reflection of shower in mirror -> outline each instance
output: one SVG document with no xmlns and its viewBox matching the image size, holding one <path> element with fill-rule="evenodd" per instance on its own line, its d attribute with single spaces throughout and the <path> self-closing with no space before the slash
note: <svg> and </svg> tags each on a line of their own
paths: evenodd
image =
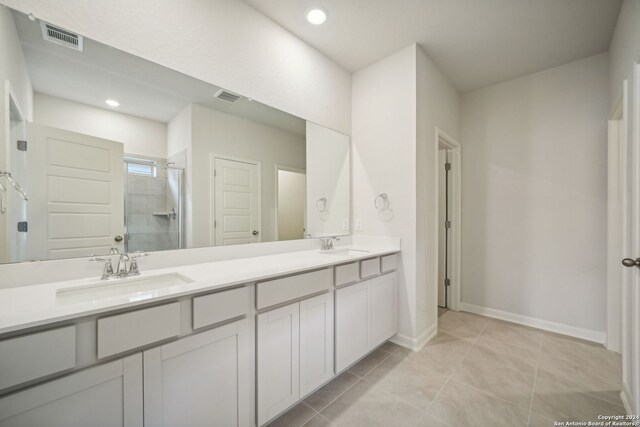
<svg viewBox="0 0 640 427">
<path fill-rule="evenodd" d="M 27 193 L 25 191 L 12 176 L 11 173 L 4 171 L 0 171 L 0 177 L 5 177 L 7 180 L 12 186 L 20 195 L 25 201 L 29 200 Z M 3 191 L 7 191 L 6 190 L 3 185 L 2 189 Z"/>
</svg>

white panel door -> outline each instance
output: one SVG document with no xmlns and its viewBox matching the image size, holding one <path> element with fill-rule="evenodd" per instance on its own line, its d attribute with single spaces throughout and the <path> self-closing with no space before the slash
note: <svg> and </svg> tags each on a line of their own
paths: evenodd
<svg viewBox="0 0 640 427">
<path fill-rule="evenodd" d="M 143 415 L 142 354 L 136 354 L 131 356 L 81 371 L 62 378 L 13 394 L 0 398 L 0 427 L 143 427 Z"/>
<path fill-rule="evenodd" d="M 261 242 L 260 230 L 260 184 L 259 167 L 257 163 L 246 162 L 216 157 L 214 161 L 214 230 L 216 246 L 252 243 Z"/>
<path fill-rule="evenodd" d="M 397 297 L 396 274 L 388 274 L 371 280 L 371 344 L 372 348 L 382 344 L 396 333 L 396 315 Z"/>
<path fill-rule="evenodd" d="M 261 426 L 278 415 L 300 399 L 299 350 L 300 346 L 299 333 L 299 304 L 295 303 L 284 307 L 263 313 L 258 315 L 257 326 L 257 375 L 258 425 Z"/>
<path fill-rule="evenodd" d="M 182 339 L 144 352 L 144 391 L 145 425 L 155 427 L 173 427 L 177 426 L 212 427 L 251 426 L 252 422 L 250 375 L 251 370 L 248 320 L 245 319 Z"/>
<path fill-rule="evenodd" d="M 29 147 L 29 179 L 30 183 L 29 220 L 29 258 L 34 259 L 55 259 L 108 253 L 113 246 L 123 249 L 123 241 L 117 238 L 124 236 L 124 203 L 123 144 L 116 142 L 58 129 L 29 123 L 28 129 Z"/>
<path fill-rule="evenodd" d="M 334 314 L 333 293 L 326 293 L 300 302 L 300 397 L 303 398 L 309 393 L 331 379 L 334 373 Z"/>
<path fill-rule="evenodd" d="M 629 168 L 626 188 L 631 201 L 624 208 L 623 218 L 627 219 L 628 223 L 623 222 L 623 229 L 629 234 L 629 238 L 623 240 L 624 256 L 630 257 L 624 261 L 626 266 L 631 267 L 624 271 L 621 300 L 622 304 L 622 349 L 623 371 L 623 387 L 622 396 L 626 409 L 632 414 L 640 414 L 640 64 L 634 64 L 634 71 L 632 117 L 632 136 L 631 141 L 626 152 L 630 154 L 628 161 Z"/>
<path fill-rule="evenodd" d="M 371 349 L 370 313 L 371 303 L 371 281 L 369 280 L 345 288 L 337 289 L 336 294 L 336 372 L 342 371 L 363 356 Z"/>
</svg>

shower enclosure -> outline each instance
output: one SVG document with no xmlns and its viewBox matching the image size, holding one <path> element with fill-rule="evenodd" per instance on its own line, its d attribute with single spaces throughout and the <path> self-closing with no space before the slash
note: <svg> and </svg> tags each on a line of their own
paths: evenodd
<svg viewBox="0 0 640 427">
<path fill-rule="evenodd" d="M 146 161 L 142 159 L 131 160 L 127 159 L 125 163 L 125 252 L 146 251 L 157 251 L 175 249 L 180 249 L 184 247 L 183 238 L 183 191 L 184 169 L 171 166 L 163 166 L 154 161 Z"/>
</svg>

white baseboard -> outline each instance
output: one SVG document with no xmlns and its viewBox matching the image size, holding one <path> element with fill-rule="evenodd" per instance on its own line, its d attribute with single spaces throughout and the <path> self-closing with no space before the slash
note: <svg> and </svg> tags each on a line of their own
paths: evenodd
<svg viewBox="0 0 640 427">
<path fill-rule="evenodd" d="M 603 344 L 606 342 L 606 334 L 603 332 L 599 332 L 576 327 L 541 319 L 503 311 L 462 302 L 460 305 L 461 310 L 481 315 L 511 322 L 544 330 L 574 337 Z"/>
<path fill-rule="evenodd" d="M 415 338 L 399 333 L 398 333 L 389 340 L 396 344 L 411 350 L 414 351 L 420 351 L 437 333 L 437 325 L 433 325 L 432 327 L 424 331 L 419 337 Z"/>
<path fill-rule="evenodd" d="M 621 399 L 623 403 L 624 407 L 628 415 L 634 414 L 630 402 L 631 404 L 632 399 L 632 395 L 630 391 L 627 386 L 623 384 L 622 390 L 620 394 Z"/>
</svg>

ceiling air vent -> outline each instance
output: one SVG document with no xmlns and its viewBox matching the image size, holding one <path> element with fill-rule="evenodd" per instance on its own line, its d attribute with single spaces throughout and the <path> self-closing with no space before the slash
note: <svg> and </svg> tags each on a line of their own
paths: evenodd
<svg viewBox="0 0 640 427">
<path fill-rule="evenodd" d="M 224 89 L 220 89 L 215 93 L 214 97 L 223 101 L 231 103 L 234 103 L 241 99 L 241 96 L 225 90 Z"/>
<path fill-rule="evenodd" d="M 83 37 L 79 35 L 55 26 L 45 22 L 41 21 L 41 26 L 43 37 L 45 40 L 79 51 L 83 52 Z"/>
</svg>

